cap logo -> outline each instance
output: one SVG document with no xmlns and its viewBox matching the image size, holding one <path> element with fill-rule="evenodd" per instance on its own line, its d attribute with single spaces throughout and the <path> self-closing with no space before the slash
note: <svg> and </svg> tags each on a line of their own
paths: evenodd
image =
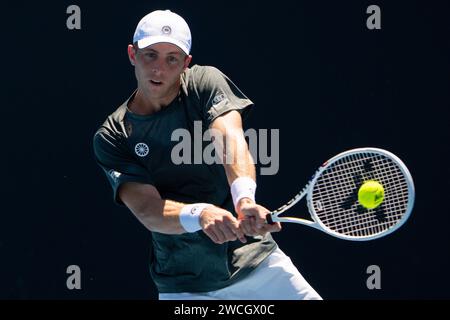
<svg viewBox="0 0 450 320">
<path fill-rule="evenodd" d="M 165 34 L 171 34 L 171 30 L 170 26 L 163 26 L 162 29 L 162 33 Z"/>
</svg>

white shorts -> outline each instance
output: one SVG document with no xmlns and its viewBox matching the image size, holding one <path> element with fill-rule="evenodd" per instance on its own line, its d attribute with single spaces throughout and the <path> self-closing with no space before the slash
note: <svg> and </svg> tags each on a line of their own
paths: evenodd
<svg viewBox="0 0 450 320">
<path fill-rule="evenodd" d="M 187 292 L 179 293 L 159 293 L 159 300 L 322 300 L 318 293 L 312 288 L 299 272 L 290 259 L 278 247 L 274 252 L 267 257 L 259 266 L 248 275 L 239 281 L 227 287 L 217 290 L 209 292 L 191 293 Z"/>
</svg>

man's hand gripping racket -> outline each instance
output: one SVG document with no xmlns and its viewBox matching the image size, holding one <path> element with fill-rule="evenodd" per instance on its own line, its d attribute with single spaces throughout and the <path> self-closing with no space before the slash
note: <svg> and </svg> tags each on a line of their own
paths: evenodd
<svg viewBox="0 0 450 320">
<path fill-rule="evenodd" d="M 317 171 L 302 191 L 280 208 L 267 214 L 266 219 L 269 224 L 276 222 L 286 222 L 302 224 L 318 229 L 338 238 L 356 241 L 371 240 L 385 236 L 399 228 L 408 219 L 413 207 L 415 194 L 413 180 L 407 168 L 401 160 L 393 154 L 385 150 L 374 148 L 360 148 L 347 151 L 337 155 L 323 164 Z M 289 209 L 305 196 L 312 221 L 293 217 L 279 217 L 279 215 Z M 363 196 L 370 195 L 371 190 L 365 186 L 378 187 L 373 190 L 374 198 L 368 206 Z M 363 185 L 369 192 L 360 189 Z"/>
</svg>

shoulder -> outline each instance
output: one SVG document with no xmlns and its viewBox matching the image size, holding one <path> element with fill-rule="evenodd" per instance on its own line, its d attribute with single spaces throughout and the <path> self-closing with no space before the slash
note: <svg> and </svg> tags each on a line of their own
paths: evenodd
<svg viewBox="0 0 450 320">
<path fill-rule="evenodd" d="M 217 68 L 213 66 L 205 65 L 206 66 L 200 65 L 195 65 L 188 69 L 192 74 L 194 76 L 197 78 L 202 78 L 206 76 L 217 74 L 222 74 L 222 72 Z"/>
<path fill-rule="evenodd" d="M 186 70 L 184 77 L 185 82 L 187 86 L 193 88 L 200 89 L 209 88 L 207 87 L 215 84 L 215 83 L 226 80 L 227 76 L 223 72 L 217 68 L 213 66 L 207 66 L 195 65 L 190 68 Z"/>
<path fill-rule="evenodd" d="M 111 146 L 119 147 L 126 133 L 124 123 L 124 119 L 126 111 L 126 105 L 122 104 L 112 113 L 108 115 L 106 119 L 100 127 L 95 131 L 93 138 L 93 143 L 94 151 L 96 152 L 106 147 Z"/>
</svg>

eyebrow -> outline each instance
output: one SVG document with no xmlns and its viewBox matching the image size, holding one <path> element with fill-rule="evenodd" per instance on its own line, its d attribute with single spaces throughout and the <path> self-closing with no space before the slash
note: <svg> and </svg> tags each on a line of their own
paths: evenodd
<svg viewBox="0 0 450 320">
<path fill-rule="evenodd" d="M 172 54 L 179 54 L 181 55 L 182 53 L 178 51 L 171 51 L 173 52 L 168 52 L 167 55 Z M 154 52 L 160 54 L 160 52 L 154 49 L 150 49 L 152 48 L 145 50 L 149 52 Z"/>
</svg>

